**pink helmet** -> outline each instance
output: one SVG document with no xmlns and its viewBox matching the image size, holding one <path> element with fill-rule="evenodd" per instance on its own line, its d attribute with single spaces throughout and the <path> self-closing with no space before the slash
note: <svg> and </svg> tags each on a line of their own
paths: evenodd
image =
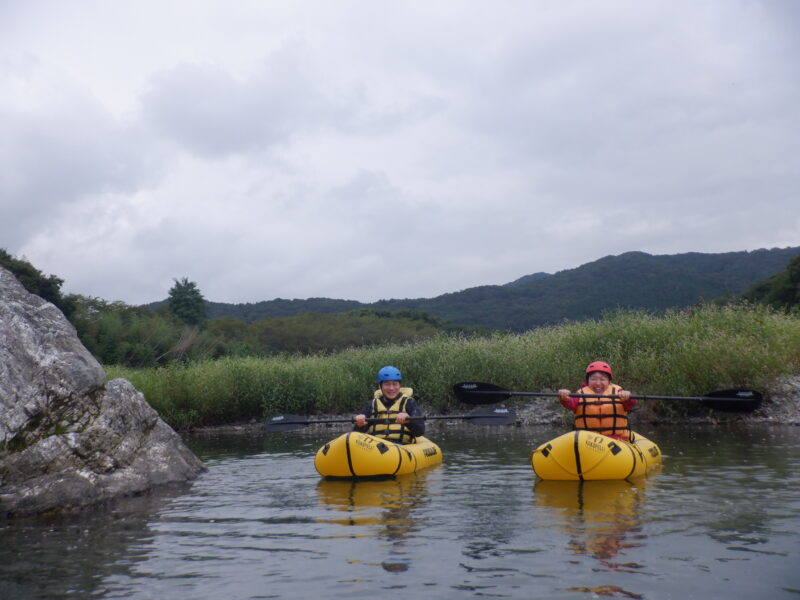
<svg viewBox="0 0 800 600">
<path fill-rule="evenodd" d="M 593 372 L 601 372 L 607 374 L 611 378 L 613 377 L 612 370 L 609 364 L 605 362 L 600 361 L 596 361 L 589 364 L 584 372 L 587 376 Z"/>
</svg>

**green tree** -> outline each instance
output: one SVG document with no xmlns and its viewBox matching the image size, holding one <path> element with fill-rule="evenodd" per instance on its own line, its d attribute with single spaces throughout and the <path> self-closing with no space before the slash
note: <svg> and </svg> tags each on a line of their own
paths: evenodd
<svg viewBox="0 0 800 600">
<path fill-rule="evenodd" d="M 167 310 L 156 313 L 143 307 L 130 306 L 120 302 L 109 303 L 100 299 L 76 296 L 76 309 L 71 318 L 82 342 L 102 364 L 110 365 L 115 364 L 139 367 L 144 366 L 153 366 L 170 360 L 172 348 L 178 343 L 186 326 Z"/>
<path fill-rule="evenodd" d="M 195 282 L 191 282 L 185 277 L 180 280 L 174 279 L 175 285 L 169 290 L 168 305 L 171 312 L 186 325 L 194 326 L 198 326 L 205 322 L 207 315 L 207 311 L 206 302 Z"/>
<path fill-rule="evenodd" d="M 46 276 L 29 262 L 22 259 L 16 258 L 0 247 L 0 265 L 9 270 L 29 292 L 39 296 L 57 306 L 69 319 L 75 309 L 75 297 L 71 295 L 62 296 L 61 289 L 64 280 L 54 275 Z"/>
</svg>

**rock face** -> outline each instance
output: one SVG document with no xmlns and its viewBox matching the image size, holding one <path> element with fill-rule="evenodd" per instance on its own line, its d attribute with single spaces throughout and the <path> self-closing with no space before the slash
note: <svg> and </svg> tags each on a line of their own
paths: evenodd
<svg viewBox="0 0 800 600">
<path fill-rule="evenodd" d="M 73 327 L 55 306 L 27 292 L 11 273 L 0 267 L 0 444 L 0 518 L 98 503 L 123 495 L 141 493 L 156 485 L 189 480 L 205 469 L 177 435 L 146 402 L 143 395 L 123 378 L 106 383 L 103 368 L 80 342 Z"/>
</svg>

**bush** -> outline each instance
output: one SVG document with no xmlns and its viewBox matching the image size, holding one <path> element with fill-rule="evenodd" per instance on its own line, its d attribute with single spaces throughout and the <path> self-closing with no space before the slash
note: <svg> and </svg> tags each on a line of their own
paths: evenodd
<svg viewBox="0 0 800 600">
<path fill-rule="evenodd" d="M 516 390 L 554 390 L 561 387 L 577 388 L 586 364 L 598 359 L 610 362 L 615 370 L 615 380 L 637 393 L 664 395 L 701 395 L 714 390 L 735 387 L 759 389 L 776 376 L 797 372 L 800 365 L 800 317 L 759 306 L 742 304 L 723 306 L 706 305 L 657 317 L 643 312 L 616 312 L 599 319 L 533 330 L 523 334 L 494 334 L 486 338 L 443 334 L 421 342 L 350 349 L 331 354 L 207 360 L 147 369 L 109 367 L 109 377 L 127 377 L 170 424 L 179 426 L 220 424 L 255 419 L 286 412 L 308 414 L 353 413 L 375 388 L 375 373 L 383 365 L 397 365 L 427 413 L 447 412 L 457 405 L 451 386 L 459 380 L 487 381 Z M 693 405 L 672 403 L 663 410 L 690 410 Z"/>
</svg>

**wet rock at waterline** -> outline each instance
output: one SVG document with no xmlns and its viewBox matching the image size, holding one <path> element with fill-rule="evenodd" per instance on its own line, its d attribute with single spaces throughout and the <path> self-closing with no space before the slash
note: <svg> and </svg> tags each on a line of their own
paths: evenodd
<svg viewBox="0 0 800 600">
<path fill-rule="evenodd" d="M 55 306 L 27 292 L 10 272 L 0 267 L 0 443 L 0 518 L 96 504 L 119 496 L 141 493 L 154 486 L 193 478 L 205 468 L 178 436 L 146 402 L 143 395 L 124 379 L 116 379 L 106 384 L 104 370 L 79 340 L 73 327 Z"/>
</svg>

